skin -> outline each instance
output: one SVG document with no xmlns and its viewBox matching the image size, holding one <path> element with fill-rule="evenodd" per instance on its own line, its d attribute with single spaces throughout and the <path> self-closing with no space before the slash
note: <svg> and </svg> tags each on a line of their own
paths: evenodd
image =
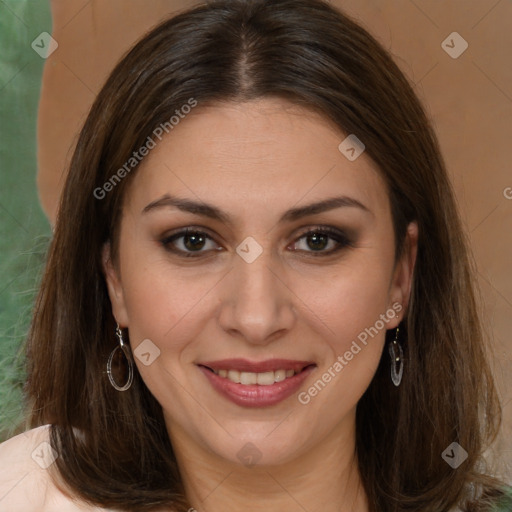
<svg viewBox="0 0 512 512">
<path fill-rule="evenodd" d="M 417 225 L 409 224 L 404 253 L 395 265 L 394 236 L 390 206 L 385 184 L 372 160 L 364 153 L 351 163 L 337 148 L 346 135 L 322 117 L 281 100 L 268 98 L 246 103 L 196 107 L 144 160 L 126 194 L 120 229 L 118 254 L 114 258 L 107 244 L 104 249 L 104 267 L 114 316 L 120 325 L 128 329 L 132 351 L 148 338 L 161 352 L 148 367 L 135 357 L 137 368 L 149 389 L 161 404 L 190 502 L 197 510 L 310 511 L 369 511 L 355 456 L 355 407 L 373 378 L 383 350 L 386 329 L 395 329 L 407 310 L 417 246 Z M 317 366 L 299 391 L 305 391 L 347 351 L 360 332 L 374 324 L 395 303 L 402 310 L 305 406 L 294 395 L 276 405 L 260 408 L 237 406 L 216 392 L 196 364 L 235 356 L 255 361 L 278 358 L 314 361 Z M 212 204 L 233 218 L 231 224 L 165 206 L 142 210 L 166 194 Z M 286 210 L 341 195 L 357 200 L 368 209 L 346 206 L 284 222 L 279 219 Z M 189 226 L 208 233 L 204 244 L 180 238 L 167 246 L 202 255 L 194 259 L 171 253 L 161 241 Z M 324 257 L 339 244 L 330 238 L 317 245 L 306 233 L 327 225 L 346 232 L 351 243 Z M 250 235 L 264 250 L 254 262 L 248 263 L 235 252 L 238 245 Z M 257 465 L 246 467 L 236 455 L 250 441 L 262 455 Z"/>
</svg>

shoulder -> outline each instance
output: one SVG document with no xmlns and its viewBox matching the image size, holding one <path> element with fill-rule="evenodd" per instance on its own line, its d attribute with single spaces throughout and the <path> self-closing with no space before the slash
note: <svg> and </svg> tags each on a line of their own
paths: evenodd
<svg viewBox="0 0 512 512">
<path fill-rule="evenodd" d="M 43 467 L 46 460 L 43 454 L 44 448 L 48 451 L 49 445 L 48 439 L 50 426 L 46 425 L 18 435 L 0 444 L 0 511 L 15 511 L 19 510 L 34 511 L 44 510 L 48 484 L 48 480 Z"/>
<path fill-rule="evenodd" d="M 58 456 L 51 446 L 49 440 L 50 425 L 44 425 L 18 435 L 0 444 L 0 512 L 53 512 L 57 510 L 65 512 L 74 512 L 97 511 L 102 510 L 86 505 L 79 505 L 62 494 L 55 486 L 48 471 Z"/>
</svg>

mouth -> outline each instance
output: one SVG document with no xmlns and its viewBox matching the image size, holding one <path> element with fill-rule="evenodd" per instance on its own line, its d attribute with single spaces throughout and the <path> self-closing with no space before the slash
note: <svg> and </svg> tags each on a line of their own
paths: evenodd
<svg viewBox="0 0 512 512">
<path fill-rule="evenodd" d="M 215 390 L 238 405 L 250 407 L 261 407 L 278 403 L 288 397 L 296 391 L 317 365 L 310 361 L 296 361 L 275 359 L 256 363 L 240 359 L 227 360 L 201 363 L 197 365 L 201 370 Z"/>
<path fill-rule="evenodd" d="M 314 362 L 310 361 L 289 360 L 281 359 L 271 359 L 259 362 L 253 362 L 243 359 L 226 359 L 224 360 L 206 362 L 199 364 L 219 376 L 227 379 L 235 383 L 246 385 L 271 385 L 277 382 L 281 382 L 300 373 L 309 366 L 316 366 Z"/>
<path fill-rule="evenodd" d="M 275 371 L 261 372 L 249 372 L 232 369 L 222 369 L 216 370 L 206 366 L 200 365 L 217 375 L 238 384 L 247 385 L 255 385 L 268 386 L 278 382 L 281 382 L 294 376 L 302 372 L 306 368 L 313 365 L 307 365 L 299 370 L 296 371 L 292 369 L 279 369 Z"/>
</svg>

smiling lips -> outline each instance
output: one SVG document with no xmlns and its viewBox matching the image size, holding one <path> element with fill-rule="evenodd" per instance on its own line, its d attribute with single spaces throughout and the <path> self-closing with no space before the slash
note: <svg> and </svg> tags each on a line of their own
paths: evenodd
<svg viewBox="0 0 512 512">
<path fill-rule="evenodd" d="M 315 363 L 308 361 L 299 361 L 279 359 L 273 359 L 257 363 L 255 363 L 242 359 L 227 359 L 223 360 L 201 363 L 201 365 L 212 370 L 215 374 L 228 379 L 233 382 L 245 385 L 271 385 L 276 382 L 280 382 L 299 373 L 306 367 Z"/>
<path fill-rule="evenodd" d="M 224 396 L 238 405 L 252 407 L 261 407 L 275 404 L 283 400 L 295 392 L 309 374 L 316 367 L 315 362 L 278 359 L 273 359 L 257 363 L 242 359 L 228 359 L 216 361 L 206 362 L 197 364 L 215 389 Z"/>
</svg>

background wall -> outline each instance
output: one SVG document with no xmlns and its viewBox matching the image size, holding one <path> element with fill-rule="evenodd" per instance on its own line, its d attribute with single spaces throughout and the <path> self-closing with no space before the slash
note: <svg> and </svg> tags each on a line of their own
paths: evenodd
<svg viewBox="0 0 512 512">
<path fill-rule="evenodd" d="M 511 345 L 512 275 L 510 265 L 512 250 L 512 183 L 510 138 L 512 126 L 512 66 L 510 58 L 512 47 L 512 2 L 507 0 L 330 0 L 355 18 L 387 48 L 414 86 L 434 124 L 456 193 L 465 225 L 473 247 L 483 296 L 482 305 L 489 330 L 493 337 L 495 372 L 505 412 L 503 435 L 495 447 L 509 462 L 512 458 L 512 415 L 512 349 Z M 53 5 L 53 36 L 59 47 L 46 59 L 39 119 L 39 171 L 38 182 L 42 203 L 50 219 L 55 216 L 56 203 L 74 139 L 91 103 L 110 69 L 126 49 L 155 23 L 177 10 L 191 6 L 196 2 L 163 0 L 54 0 Z M 8 265 L 1 275 L 4 261 L 20 262 L 19 254 L 37 251 L 37 237 L 47 233 L 48 227 L 28 220 L 29 212 L 36 212 L 34 165 L 25 168 L 22 182 L 18 182 L 20 173 L 16 165 L 20 151 L 33 152 L 33 140 L 26 136 L 22 149 L 12 144 L 14 126 L 2 127 L 0 218 L 2 260 L 0 279 L 13 275 Z M 0 300 L 10 308 L 10 315 L 0 316 L 2 343 L 12 355 L 14 347 L 5 340 L 19 340 L 9 334 L 17 323 L 18 300 L 21 294 L 30 295 L 32 266 L 25 266 L 20 270 L 23 279 L 0 292 Z M 34 24 L 17 21 L 16 8 L 24 2 L 0 1 L 0 16 L 27 33 L 12 43 L 20 46 L 20 56 L 32 59 L 38 57 L 27 42 L 44 30 L 50 31 L 44 15 Z M 12 100 L 14 83 L 19 87 L 27 84 L 15 75 L 11 87 L 4 85 L 0 92 L 2 109 Z M 32 102 L 18 122 L 31 135 L 33 129 L 34 110 Z M 37 88 L 37 71 L 30 77 L 32 88 Z M 32 226 L 25 236 L 16 225 Z M 4 182 L 17 184 L 4 191 Z M 50 47 L 51 41 L 46 39 L 39 43 Z"/>
<path fill-rule="evenodd" d="M 31 47 L 32 40 L 44 30 L 51 32 L 50 6 L 44 1 L 0 0 L 0 270 L 0 441 L 9 436 L 19 423 L 23 411 L 22 396 L 23 374 L 20 350 L 29 320 L 33 297 L 51 230 L 39 205 L 35 183 L 36 167 L 36 120 L 42 70 L 45 61 Z"/>
<path fill-rule="evenodd" d="M 341 6 L 361 22 L 393 55 L 397 63 L 415 86 L 415 91 L 423 101 L 436 129 L 475 257 L 482 296 L 482 305 L 488 330 L 493 339 L 494 367 L 504 410 L 504 424 L 501 438 L 494 449 L 504 457 L 508 476 L 512 479 L 512 198 L 511 134 L 512 130 L 512 2 L 505 0 L 354 0 L 336 1 L 330 3 Z M 463 41 L 449 35 L 456 31 L 469 45 L 458 58 L 452 58 L 447 51 L 456 53 L 464 48 Z"/>
</svg>

